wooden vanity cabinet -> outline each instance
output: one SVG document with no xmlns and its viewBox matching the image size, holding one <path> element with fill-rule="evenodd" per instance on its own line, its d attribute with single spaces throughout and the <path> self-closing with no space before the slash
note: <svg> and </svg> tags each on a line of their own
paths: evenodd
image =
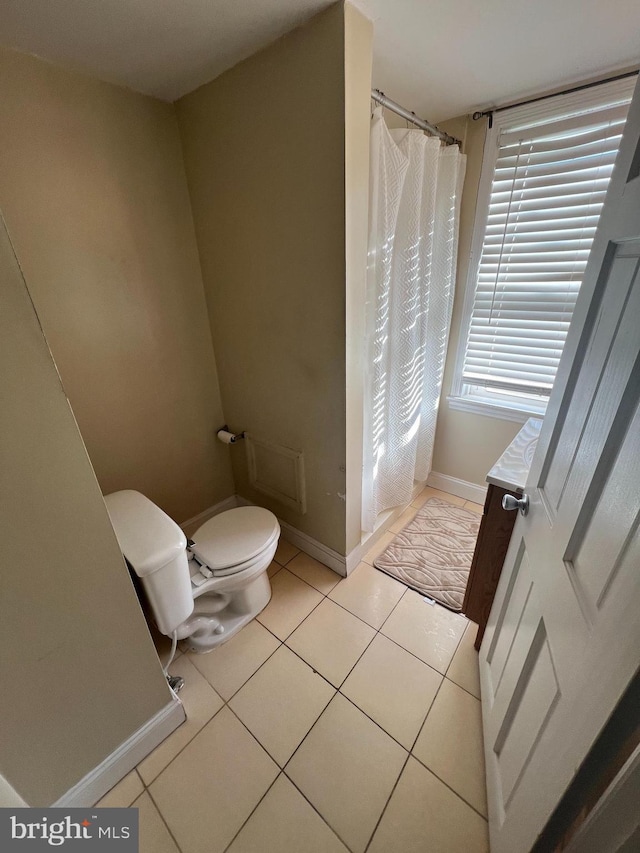
<svg viewBox="0 0 640 853">
<path fill-rule="evenodd" d="M 522 496 L 542 425 L 542 420 L 530 417 L 488 473 L 486 479 L 488 486 L 482 519 L 462 608 L 462 613 L 479 625 L 474 648 L 479 649 L 488 620 L 514 526 L 518 516 L 518 511 L 507 511 L 502 508 L 502 498 L 507 494 Z"/>
<path fill-rule="evenodd" d="M 474 648 L 479 649 L 486 626 L 512 533 L 518 513 L 513 511 L 507 511 L 502 508 L 503 495 L 516 493 L 514 489 L 505 489 L 489 483 L 486 497 L 482 519 L 473 557 L 462 609 L 463 614 L 479 625 Z"/>
</svg>

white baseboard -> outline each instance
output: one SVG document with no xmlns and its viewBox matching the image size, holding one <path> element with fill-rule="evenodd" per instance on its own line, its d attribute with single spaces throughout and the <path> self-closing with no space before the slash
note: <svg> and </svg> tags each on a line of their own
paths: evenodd
<svg viewBox="0 0 640 853">
<path fill-rule="evenodd" d="M 360 544 L 353 549 L 347 556 L 346 561 L 346 571 L 347 577 L 355 569 L 365 555 L 388 530 L 390 526 L 394 523 L 405 510 L 408 506 L 401 506 L 381 514 L 376 521 L 376 527 L 374 531 L 362 537 Z M 414 500 L 420 493 L 423 489 L 426 483 L 415 483 L 412 492 L 410 502 Z"/>
<path fill-rule="evenodd" d="M 362 540 L 346 557 L 342 555 L 281 519 L 278 519 L 282 530 L 283 538 L 336 572 L 342 576 L 348 576 L 357 566 L 367 552 L 388 529 L 407 507 L 399 507 L 384 515 L 373 532 Z M 425 485 L 482 504 L 486 496 L 486 486 L 481 486 L 446 475 L 432 471 Z M 188 537 L 208 519 L 226 510 L 239 506 L 255 505 L 250 501 L 238 495 L 233 495 L 179 525 Z M 425 484 L 421 483 L 415 485 L 412 500 L 420 493 Z"/>
<path fill-rule="evenodd" d="M 346 576 L 346 558 L 342 555 L 279 518 L 283 538 L 303 551 L 329 567 L 342 576 Z M 195 516 L 179 525 L 187 536 L 194 533 L 197 528 L 210 518 L 226 510 L 241 506 L 251 506 L 255 503 L 237 495 L 234 495 Z"/>
<path fill-rule="evenodd" d="M 282 538 L 333 570 L 343 577 L 347 574 L 345 557 L 312 537 L 279 518 L 278 519 L 282 533 Z M 237 495 L 237 506 L 254 506 L 254 502 Z"/>
<path fill-rule="evenodd" d="M 435 489 L 441 490 L 473 502 L 484 504 L 487 490 L 487 486 L 482 486 L 447 475 L 432 471 L 427 480 L 427 485 Z"/>
<path fill-rule="evenodd" d="M 4 777 L 1 773 L 0 775 L 0 808 L 25 808 L 29 806 L 21 796 Z"/>
<path fill-rule="evenodd" d="M 330 568 L 338 574 L 344 577 L 347 575 L 346 558 L 342 555 L 284 521 L 279 520 L 283 535 L 283 538 L 317 560 Z"/>
<path fill-rule="evenodd" d="M 435 472 L 431 472 L 426 483 L 416 483 L 410 500 L 414 501 L 425 485 L 471 501 L 483 504 L 485 500 L 487 488 L 453 477 Z M 407 507 L 403 506 L 386 513 L 379 517 L 376 529 L 367 536 L 362 539 L 361 543 L 348 554 L 346 560 L 346 571 L 347 577 L 361 561 L 363 557 L 389 529 Z"/>
<path fill-rule="evenodd" d="M 135 732 L 111 754 L 54 803 L 51 807 L 89 807 L 94 805 L 118 782 L 167 737 L 185 721 L 186 717 L 181 701 L 173 697 L 168 704 Z"/>
<path fill-rule="evenodd" d="M 376 535 L 377 531 L 354 548 L 346 557 L 346 576 L 348 577 L 362 561 L 362 558 L 366 552 L 370 549 L 378 538 L 382 535 L 383 531 L 378 535 Z"/>
<path fill-rule="evenodd" d="M 360 543 L 347 555 L 346 562 L 346 575 L 349 576 L 359 564 L 365 555 L 388 530 L 390 526 L 400 515 L 404 511 L 405 507 L 399 507 L 384 514 L 381 520 L 380 517 L 375 530 L 362 538 Z"/>
<path fill-rule="evenodd" d="M 179 525 L 188 537 L 191 532 L 192 533 L 207 520 L 224 511 L 237 507 L 238 503 L 236 495 L 233 495 L 206 509 L 197 515 L 183 522 Z"/>
</svg>

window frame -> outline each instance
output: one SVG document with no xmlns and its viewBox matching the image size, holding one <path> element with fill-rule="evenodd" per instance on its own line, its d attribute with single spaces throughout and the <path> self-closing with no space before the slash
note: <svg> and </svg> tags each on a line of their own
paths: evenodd
<svg viewBox="0 0 640 853">
<path fill-rule="evenodd" d="M 501 133 L 557 120 L 564 116 L 569 117 L 599 109 L 605 100 L 631 100 L 636 80 L 635 76 L 602 83 L 581 91 L 557 96 L 494 113 L 492 127 L 487 126 L 477 198 L 459 334 L 454 361 L 453 379 L 447 401 L 450 408 L 522 423 L 532 416 L 544 417 L 549 397 L 525 397 L 468 385 L 463 380 L 464 362 L 489 211 L 492 187 L 499 150 Z"/>
</svg>

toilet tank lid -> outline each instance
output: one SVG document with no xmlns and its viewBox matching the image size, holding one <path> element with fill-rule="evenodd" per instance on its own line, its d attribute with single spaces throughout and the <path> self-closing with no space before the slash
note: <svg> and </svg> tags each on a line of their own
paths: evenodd
<svg viewBox="0 0 640 853">
<path fill-rule="evenodd" d="M 171 518 L 142 494 L 133 490 L 124 490 L 108 495 L 104 498 L 111 521 L 122 552 L 139 577 L 143 577 L 165 566 L 186 550 L 186 535 Z"/>
<path fill-rule="evenodd" d="M 193 535 L 194 544 L 190 547 L 198 558 L 213 570 L 227 568 L 239 564 L 255 557 L 279 536 L 280 528 L 276 516 L 268 510 L 253 506 L 236 508 L 223 512 L 206 521 Z"/>
</svg>

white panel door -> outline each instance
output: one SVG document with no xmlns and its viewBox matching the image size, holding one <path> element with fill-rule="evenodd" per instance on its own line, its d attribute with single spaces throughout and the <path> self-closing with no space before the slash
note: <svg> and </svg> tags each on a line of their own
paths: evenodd
<svg viewBox="0 0 640 853">
<path fill-rule="evenodd" d="M 528 483 L 529 513 L 518 518 L 480 652 L 480 662 L 492 853 L 525 853 L 529 851 L 640 664 L 640 300 L 640 93 L 637 88 L 618 157 Z"/>
</svg>

